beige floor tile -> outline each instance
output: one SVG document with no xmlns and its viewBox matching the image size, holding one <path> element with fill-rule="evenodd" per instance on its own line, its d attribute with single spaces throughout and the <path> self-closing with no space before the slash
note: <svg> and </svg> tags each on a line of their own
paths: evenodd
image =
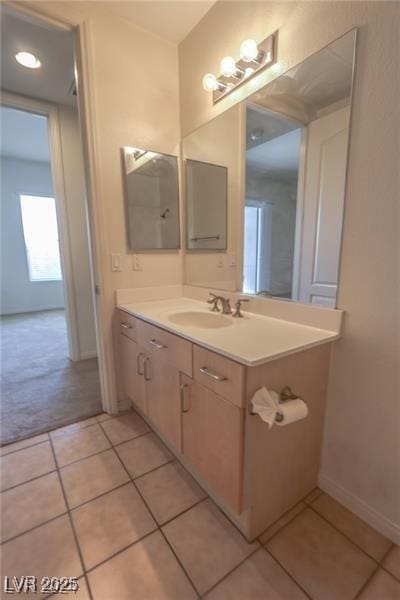
<svg viewBox="0 0 400 600">
<path fill-rule="evenodd" d="M 49 472 L 56 468 L 51 448 L 49 442 L 45 442 L 2 457 L 0 459 L 0 479 L 1 477 L 0 489 L 3 490 L 19 484 Z"/>
<path fill-rule="evenodd" d="M 376 563 L 355 546 L 308 507 L 268 542 L 266 546 L 282 565 L 307 592 L 316 600 L 349 600 L 353 598 L 376 567 Z"/>
<path fill-rule="evenodd" d="M 107 492 L 128 481 L 129 477 L 112 449 L 106 451 L 65 467 L 60 470 L 63 483 L 69 506 L 72 508 L 101 494 Z"/>
<path fill-rule="evenodd" d="M 279 519 L 274 523 L 259 537 L 259 541 L 264 545 L 268 542 L 267 541 L 288 523 L 297 515 L 303 510 L 304 510 L 306 506 L 304 502 L 300 502 L 287 512 Z"/>
<path fill-rule="evenodd" d="M 214 504 L 211 500 L 206 500 L 164 526 L 163 530 L 176 553 L 195 585 L 199 593 L 203 594 L 243 560 L 258 547 L 258 543 L 249 544 L 239 532 L 228 520 Z"/>
<path fill-rule="evenodd" d="M 400 546 L 394 545 L 388 554 L 383 563 L 384 567 L 391 573 L 400 580 Z"/>
<path fill-rule="evenodd" d="M 323 492 L 317 487 L 308 494 L 303 500 L 306 504 L 310 504 L 320 496 Z"/>
<path fill-rule="evenodd" d="M 49 433 L 52 439 L 64 434 L 69 433 L 75 432 L 86 428 L 87 427 L 98 423 L 96 417 L 91 417 L 74 423 L 54 430 Z"/>
<path fill-rule="evenodd" d="M 173 456 L 166 447 L 152 432 L 147 435 L 144 435 L 116 447 L 116 450 L 121 458 L 132 477 L 135 478 L 148 472 L 172 460 Z"/>
<path fill-rule="evenodd" d="M 307 596 L 302 591 L 271 556 L 264 549 L 260 549 L 216 586 L 210 593 L 206 595 L 207 600 L 307 600 Z"/>
<path fill-rule="evenodd" d="M 159 531 L 155 532 L 140 542 L 132 546 L 89 573 L 89 582 L 95 600 L 191 600 L 197 597 L 179 564 Z"/>
<path fill-rule="evenodd" d="M 45 433 L 19 441 L 9 444 L 0 447 L 0 456 L 3 456 L 12 452 L 25 448 L 29 447 L 48 440 L 48 435 L 49 434 Z"/>
<path fill-rule="evenodd" d="M 166 464 L 158 469 L 139 478 L 135 482 L 146 501 L 159 524 L 162 524 L 171 519 L 192 506 L 200 500 L 206 497 L 206 494 L 190 475 L 178 462 Z"/>
<path fill-rule="evenodd" d="M 41 524 L 56 516 L 60 515 L 66 511 L 66 507 L 61 487 L 57 473 L 54 472 L 24 484 L 2 493 L 0 498 L 1 508 L 1 540 L 2 542 Z"/>
<path fill-rule="evenodd" d="M 360 595 L 357 600 L 399 600 L 400 596 L 400 582 L 380 568 L 367 585 Z"/>
<path fill-rule="evenodd" d="M 117 489 L 72 511 L 72 516 L 86 568 L 91 568 L 113 554 L 151 532 L 156 528 L 156 524 L 132 483 Z"/>
<path fill-rule="evenodd" d="M 2 571 L 3 577 L 7 575 L 20 577 L 24 575 L 32 575 L 37 577 L 39 582 L 45 576 L 65 577 L 63 576 L 79 577 L 83 572 L 70 523 L 68 516 L 62 516 L 4 544 L 2 548 Z M 11 594 L 5 594 L 3 598 L 8 598 Z"/>
<path fill-rule="evenodd" d="M 106 421 L 113 418 L 115 416 L 107 413 L 102 413 L 96 416 L 97 423 L 98 422 L 100 423 Z"/>
<path fill-rule="evenodd" d="M 51 596 L 51 600 L 68 600 L 68 598 L 75 600 L 90 600 L 90 598 L 87 585 L 84 576 L 77 581 L 79 586 L 78 591 L 74 592 L 64 593 L 56 593 Z"/>
<path fill-rule="evenodd" d="M 379 562 L 393 543 L 331 497 L 325 494 L 323 494 L 314 501 L 312 505 L 313 509 L 315 510 L 334 525 L 367 553 Z"/>
<path fill-rule="evenodd" d="M 103 428 L 113 445 L 122 443 L 150 431 L 150 430 L 145 421 L 136 413 L 130 412 L 126 414 L 112 418 L 114 419 L 107 420 L 102 423 Z"/>
<path fill-rule="evenodd" d="M 110 448 L 111 446 L 99 425 L 98 424 L 76 431 L 69 431 L 61 433 L 52 438 L 54 449 L 59 468 L 73 462 Z"/>
</svg>

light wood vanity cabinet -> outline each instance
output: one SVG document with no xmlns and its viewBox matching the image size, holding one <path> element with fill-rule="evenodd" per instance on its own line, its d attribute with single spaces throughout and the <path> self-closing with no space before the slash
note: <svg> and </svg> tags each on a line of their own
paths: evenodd
<svg viewBox="0 0 400 600">
<path fill-rule="evenodd" d="M 188 377 L 182 375 L 182 453 L 187 460 L 209 484 L 215 491 L 235 512 L 239 513 L 241 509 L 241 497 L 243 442 L 244 411 L 228 400 L 220 396 Z"/>
<path fill-rule="evenodd" d="M 118 369 L 123 397 L 131 402 L 169 446 L 249 540 L 253 539 L 316 486 L 319 468 L 330 351 L 330 344 L 325 344 L 254 367 L 248 367 L 126 313 L 117 310 Z M 251 415 L 250 401 L 256 390 L 263 386 L 279 391 L 287 385 L 307 402 L 309 413 L 308 418 L 284 427 L 275 426 L 271 429 L 257 416 Z"/>
</svg>

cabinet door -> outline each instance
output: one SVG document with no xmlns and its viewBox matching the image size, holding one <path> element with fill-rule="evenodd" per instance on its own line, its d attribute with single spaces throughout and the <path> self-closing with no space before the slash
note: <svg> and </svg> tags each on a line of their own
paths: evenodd
<svg viewBox="0 0 400 600">
<path fill-rule="evenodd" d="M 125 335 L 120 335 L 121 375 L 123 379 L 123 387 L 125 395 L 143 412 L 147 413 L 145 385 L 143 370 L 144 353 L 140 351 L 138 344 Z"/>
<path fill-rule="evenodd" d="M 221 499 L 238 514 L 241 509 L 244 410 L 187 377 L 182 374 L 182 424 L 183 454 Z"/>
<path fill-rule="evenodd" d="M 144 366 L 145 372 L 148 413 L 149 418 L 154 425 L 177 450 L 181 452 L 181 416 L 180 393 L 180 378 L 178 369 L 177 369 L 155 355 L 147 355 Z"/>
</svg>

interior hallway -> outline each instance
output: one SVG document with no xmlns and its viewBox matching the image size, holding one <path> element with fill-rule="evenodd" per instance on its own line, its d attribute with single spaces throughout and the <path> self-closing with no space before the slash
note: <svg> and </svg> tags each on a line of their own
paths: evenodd
<svg viewBox="0 0 400 600">
<path fill-rule="evenodd" d="M 102 411 L 97 358 L 75 362 L 69 361 L 65 315 L 64 310 L 53 310 L 3 316 L 1 322 L 1 444 L 25 438 L 97 414 Z"/>
</svg>

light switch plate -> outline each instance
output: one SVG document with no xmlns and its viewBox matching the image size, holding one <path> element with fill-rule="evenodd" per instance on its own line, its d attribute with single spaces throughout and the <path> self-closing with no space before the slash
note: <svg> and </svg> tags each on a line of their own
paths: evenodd
<svg viewBox="0 0 400 600">
<path fill-rule="evenodd" d="M 217 256 L 217 268 L 224 268 L 224 258 L 222 254 L 221 254 Z"/>
<path fill-rule="evenodd" d="M 120 254 L 115 253 L 111 254 L 111 270 L 114 272 L 121 272 L 122 270 L 122 255 Z"/>
</svg>

